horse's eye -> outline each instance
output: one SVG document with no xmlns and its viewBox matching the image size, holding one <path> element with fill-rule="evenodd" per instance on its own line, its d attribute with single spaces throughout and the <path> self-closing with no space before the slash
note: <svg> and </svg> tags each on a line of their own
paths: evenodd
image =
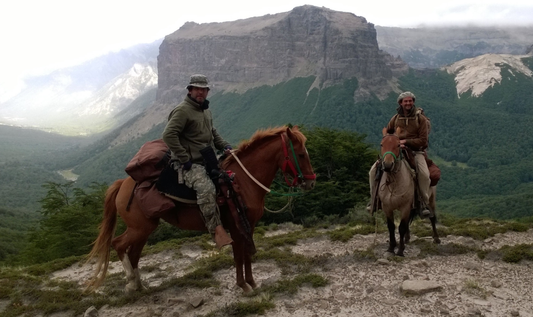
<svg viewBox="0 0 533 317">
<path fill-rule="evenodd" d="M 301 159 L 305 158 L 305 154 L 299 154 L 299 156 Z"/>
</svg>

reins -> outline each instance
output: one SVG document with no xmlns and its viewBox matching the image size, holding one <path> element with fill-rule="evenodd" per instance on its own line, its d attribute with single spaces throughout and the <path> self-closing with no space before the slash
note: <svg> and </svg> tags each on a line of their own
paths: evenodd
<svg viewBox="0 0 533 317">
<path fill-rule="evenodd" d="M 270 210 L 265 205 L 264 209 L 270 212 L 275 213 L 283 212 L 289 207 L 291 207 L 294 196 L 299 196 L 304 193 L 298 192 L 292 192 L 293 188 L 297 186 L 300 180 L 312 180 L 316 179 L 316 174 L 310 175 L 305 175 L 303 174 L 299 165 L 293 145 L 292 140 L 289 139 L 289 144 L 295 164 L 290 159 L 287 143 L 285 140 L 285 134 L 280 134 L 282 142 L 282 146 L 284 154 L 284 161 L 281 169 L 283 170 L 285 182 L 288 186 L 289 193 L 280 193 L 272 190 L 261 183 L 250 173 L 233 151 L 231 151 L 231 155 L 232 155 L 248 177 L 256 183 L 260 187 L 268 193 L 280 196 L 284 196 L 288 197 L 288 203 L 279 210 L 275 211 Z M 292 184 L 287 177 L 287 167 L 292 174 L 293 179 Z"/>
</svg>

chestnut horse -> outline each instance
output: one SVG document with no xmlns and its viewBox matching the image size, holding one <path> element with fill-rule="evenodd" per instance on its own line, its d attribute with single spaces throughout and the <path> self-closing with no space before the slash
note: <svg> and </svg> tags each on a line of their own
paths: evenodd
<svg viewBox="0 0 533 317">
<path fill-rule="evenodd" d="M 279 169 L 283 171 L 290 186 L 299 187 L 307 191 L 314 187 L 316 178 L 305 146 L 306 138 L 297 128 L 278 127 L 270 129 L 257 131 L 249 141 L 243 143 L 227 158 L 222 163 L 222 168 L 235 172 L 234 182 L 239 185 L 241 198 L 246 206 L 246 216 L 251 228 L 252 237 L 255 225 L 263 215 L 265 196 Z M 111 246 L 115 249 L 126 273 L 127 283 L 125 289 L 127 293 L 136 291 L 142 288 L 138 265 L 142 250 L 149 236 L 158 226 L 160 219 L 146 217 L 135 200 L 129 200 L 136 182 L 129 177 L 115 182 L 107 189 L 104 208 L 104 218 L 100 226 L 100 232 L 89 255 L 89 259 L 96 258 L 96 271 L 89 287 L 95 289 L 103 283 L 108 268 Z M 241 235 L 227 205 L 221 205 L 220 210 L 222 224 L 228 229 L 233 240 L 232 248 L 236 270 L 236 283 L 245 292 L 249 292 L 258 287 L 252 275 L 251 258 L 252 254 L 246 247 L 245 238 Z M 193 204 L 177 203 L 176 209 L 162 214 L 160 218 L 181 229 L 188 230 L 207 231 L 198 206 Z M 117 212 L 124 221 L 127 227 L 124 233 L 114 238 Z"/>
<path fill-rule="evenodd" d="M 396 254 L 399 256 L 404 256 L 405 244 L 410 242 L 410 232 L 409 225 L 418 214 L 417 208 L 414 208 L 415 200 L 415 175 L 409 164 L 400 151 L 400 128 L 397 128 L 394 134 L 387 134 L 387 127 L 382 130 L 383 137 L 381 143 L 381 167 L 384 172 L 379 183 L 378 196 L 381 202 L 382 209 L 386 217 L 389 234 L 389 245 L 388 252 L 393 253 L 397 245 L 395 234 L 394 211 L 399 209 L 400 213 L 399 236 L 399 246 Z M 440 243 L 436 228 L 436 218 L 435 214 L 436 202 L 436 186 L 432 186 L 430 189 L 429 207 L 433 212 L 430 218 L 433 231 L 433 239 L 436 244 Z"/>
</svg>

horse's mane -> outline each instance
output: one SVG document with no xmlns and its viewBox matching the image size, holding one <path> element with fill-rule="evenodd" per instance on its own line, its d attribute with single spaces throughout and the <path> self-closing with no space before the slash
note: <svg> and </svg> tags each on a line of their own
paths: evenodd
<svg viewBox="0 0 533 317">
<path fill-rule="evenodd" d="M 279 135 L 285 132 L 288 126 L 281 126 L 265 129 L 260 129 L 255 132 L 249 140 L 245 140 L 240 143 L 238 147 L 235 151 L 244 153 L 247 152 L 252 151 L 262 144 L 264 141 L 269 139 L 273 137 L 279 137 Z M 305 144 L 306 138 L 304 134 L 299 131 L 298 127 L 294 126 L 296 127 L 291 128 L 291 131 L 296 138 L 300 143 Z M 236 160 L 233 156 L 229 156 L 222 162 L 222 167 L 225 168 L 232 162 Z"/>
</svg>

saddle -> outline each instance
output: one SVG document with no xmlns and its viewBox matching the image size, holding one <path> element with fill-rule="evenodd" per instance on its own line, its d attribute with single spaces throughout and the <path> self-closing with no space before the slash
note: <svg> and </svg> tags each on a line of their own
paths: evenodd
<svg viewBox="0 0 533 317">
<path fill-rule="evenodd" d="M 217 197 L 216 201 L 218 206 L 227 206 L 237 228 L 239 232 L 244 238 L 246 246 L 246 250 L 252 255 L 256 253 L 256 249 L 251 234 L 251 227 L 246 216 L 246 212 L 247 208 L 240 194 L 240 189 L 234 180 L 234 172 L 221 170 L 218 166 L 218 159 L 216 165 L 206 163 L 205 166 L 207 171 L 215 185 L 217 193 Z M 159 192 L 161 197 L 170 198 L 176 202 L 196 205 L 196 191 L 179 182 L 178 174 L 170 164 L 164 168 L 155 184 L 156 187 Z M 210 153 L 205 155 L 211 155 Z"/>
</svg>

